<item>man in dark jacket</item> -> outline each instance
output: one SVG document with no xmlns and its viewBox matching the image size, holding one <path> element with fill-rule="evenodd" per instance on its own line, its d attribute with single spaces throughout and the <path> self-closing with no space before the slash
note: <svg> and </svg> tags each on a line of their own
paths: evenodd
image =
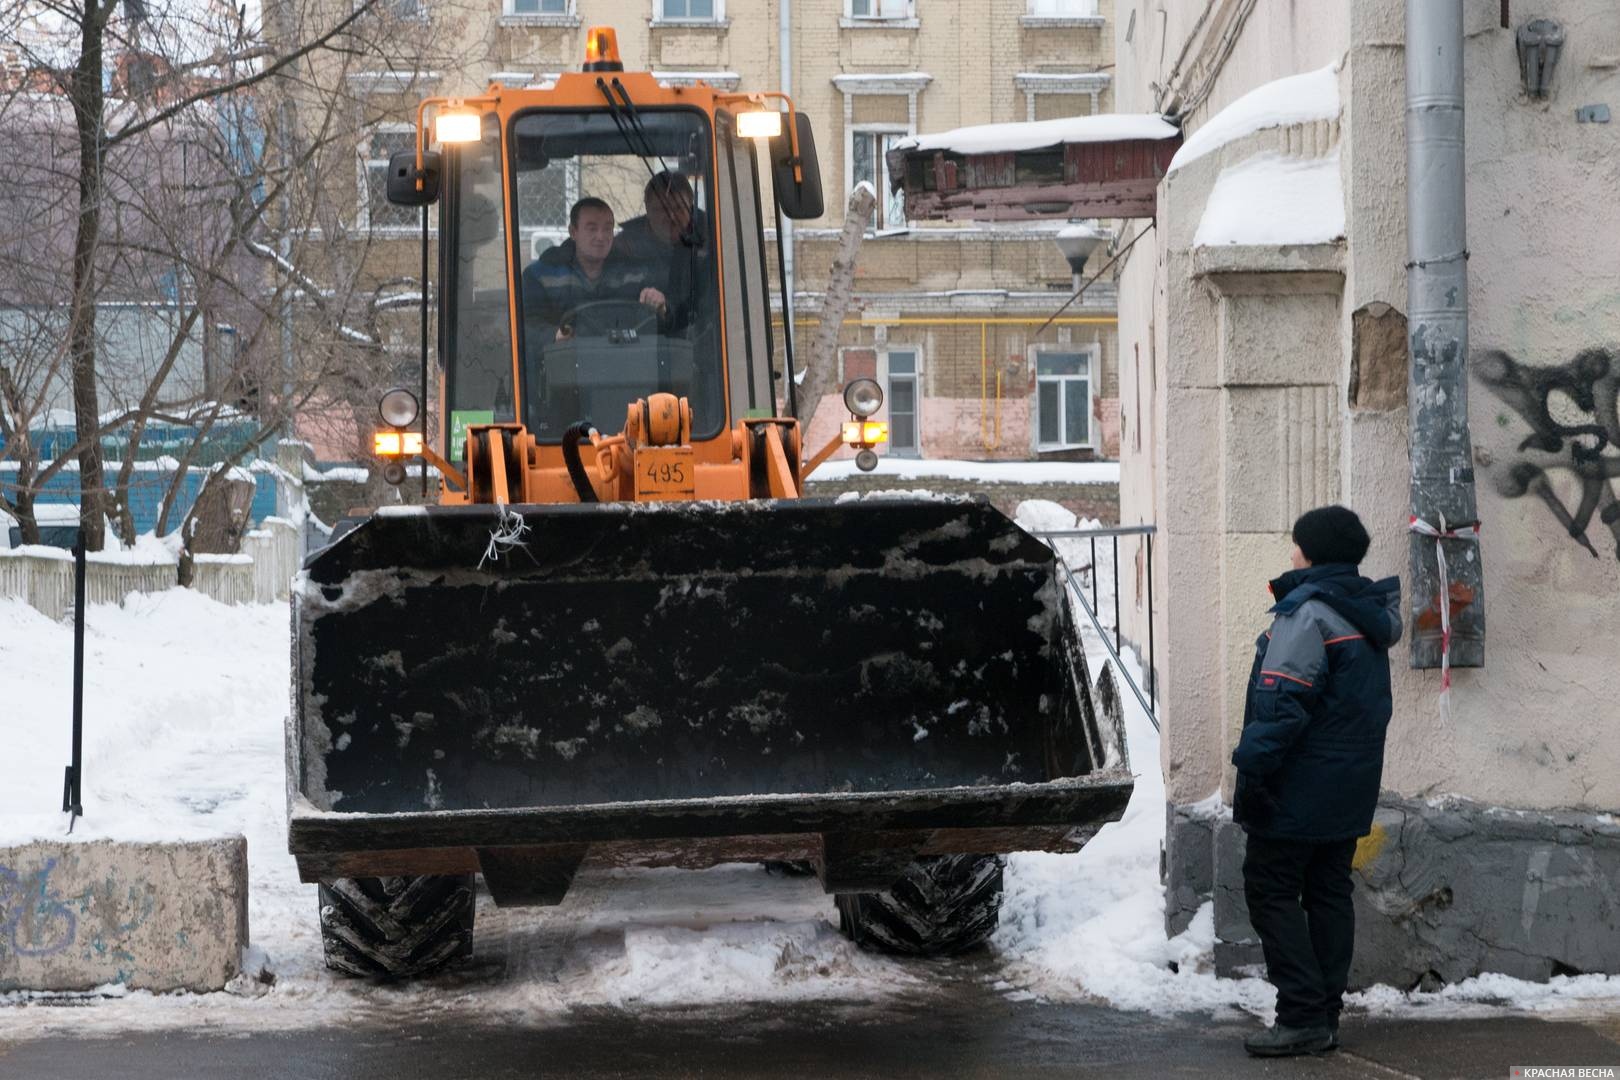
<svg viewBox="0 0 1620 1080">
<path fill-rule="evenodd" d="M 522 297 L 531 345 L 563 340 L 572 335 L 574 314 L 585 305 L 606 299 L 639 304 L 662 315 L 668 304 L 661 290 L 651 285 L 644 269 L 629 261 L 614 256 L 614 212 L 604 200 L 586 196 L 577 201 L 570 211 L 569 241 L 546 252 L 523 271 L 521 281 Z"/>
<path fill-rule="evenodd" d="M 1261 940 L 1268 976 L 1278 992 L 1276 1025 L 1244 1041 L 1249 1053 L 1268 1057 L 1318 1052 L 1338 1046 L 1338 1021 L 1352 957 L 1354 935 L 1351 866 L 1358 838 L 1369 833 L 1380 789 L 1385 733 L 1392 709 L 1388 649 L 1400 638 L 1399 580 L 1391 577 L 1374 583 L 1357 572 L 1370 540 L 1357 515 L 1345 508 L 1331 505 L 1304 513 L 1293 526 L 1293 570 L 1272 581 L 1274 623 L 1259 639 L 1248 691 L 1242 733 L 1231 759 L 1238 770 L 1233 817 L 1248 833 L 1243 882 L 1251 921 Z"/>
<path fill-rule="evenodd" d="M 638 264 L 647 281 L 658 288 L 671 304 L 671 330 L 679 331 L 688 326 L 704 306 L 708 279 L 712 276 L 708 263 L 708 223 L 706 215 L 695 207 L 695 195 L 689 179 L 677 172 L 666 170 L 653 175 L 643 189 L 645 214 L 625 221 L 612 249 L 615 256 Z"/>
</svg>

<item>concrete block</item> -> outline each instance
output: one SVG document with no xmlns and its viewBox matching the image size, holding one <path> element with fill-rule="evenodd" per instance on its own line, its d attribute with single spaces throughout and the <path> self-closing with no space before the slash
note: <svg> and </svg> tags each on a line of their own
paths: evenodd
<svg viewBox="0 0 1620 1080">
<path fill-rule="evenodd" d="M 1246 834 L 1242 827 L 1228 819 L 1216 822 L 1213 865 L 1215 930 L 1217 940 L 1232 943 L 1258 943 L 1258 938 L 1249 921 L 1243 885 L 1242 865 L 1246 851 Z"/>
<path fill-rule="evenodd" d="M 1385 795 L 1371 833 L 1358 848 L 1358 935 L 1352 986 L 1380 981 L 1407 988 L 1430 974 L 1451 983 L 1488 971 L 1541 981 L 1557 973 L 1618 973 L 1620 966 L 1620 842 L 1603 814 L 1512 811 L 1454 798 L 1434 804 Z"/>
<path fill-rule="evenodd" d="M 1161 878 L 1166 888 L 1166 934 L 1172 937 L 1185 931 L 1203 904 L 1211 900 L 1214 886 L 1213 867 L 1214 830 L 1220 814 L 1210 814 L 1203 804 L 1184 805 L 1166 804 L 1167 821 Z"/>
<path fill-rule="evenodd" d="M 159 842 L 41 840 L 0 849 L 0 990 L 84 990 L 111 982 L 154 991 L 220 991 L 240 969 L 242 950 L 248 943 L 246 839 L 239 835 L 202 840 Z"/>
</svg>

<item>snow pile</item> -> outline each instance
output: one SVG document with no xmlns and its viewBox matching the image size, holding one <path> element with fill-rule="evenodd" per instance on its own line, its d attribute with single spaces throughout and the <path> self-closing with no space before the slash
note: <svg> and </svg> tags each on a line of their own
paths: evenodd
<svg viewBox="0 0 1620 1080">
<path fill-rule="evenodd" d="M 435 1014 L 458 1009 L 540 1024 L 576 1007 L 728 1003 L 834 997 L 864 1001 L 920 985 L 902 964 L 862 952 L 836 931 L 837 912 L 815 879 L 774 876 L 751 864 L 700 871 L 583 869 L 563 905 L 554 909 L 498 909 L 480 895 L 474 959 L 467 967 L 407 986 L 383 986 L 337 976 L 324 969 L 314 886 L 301 883 L 287 847 L 282 733 L 288 698 L 288 619 L 285 605 L 228 607 L 180 587 L 155 594 L 131 594 L 122 606 L 92 605 L 86 619 L 84 815 L 73 828 L 73 841 L 189 839 L 240 833 L 248 840 L 252 966 L 273 973 L 273 987 L 245 978 L 236 993 L 157 995 L 111 986 L 69 1000 L 96 1001 L 95 1009 L 6 1008 L 63 995 L 0 994 L 0 1024 L 14 1037 L 158 1027 L 282 1028 L 348 1023 L 356 1011 Z M 0 669 L 30 674 L 10 682 L 0 730 L 6 749 L 0 788 L 0 845 L 66 836 L 67 819 L 59 812 L 62 770 L 70 756 L 72 629 L 15 600 L 0 599 Z"/>
<path fill-rule="evenodd" d="M 1227 245 L 1292 245 L 1330 242 L 1345 236 L 1345 214 L 1338 149 L 1322 158 L 1296 158 L 1274 153 L 1261 154 L 1222 170 L 1210 195 L 1194 239 L 1194 248 Z"/>
<path fill-rule="evenodd" d="M 1159 848 L 1164 836 L 1164 784 L 1159 768 L 1159 736 L 1133 695 L 1122 693 L 1134 790 L 1122 820 L 1105 826 L 1080 852 L 1072 854 L 1022 853 L 1009 856 L 1001 924 L 992 942 L 1004 961 L 1007 983 L 1043 997 L 1058 999 L 1099 998 L 1120 1007 L 1165 1012 L 1213 1009 L 1236 1005 L 1258 1014 L 1274 1002 L 1274 990 L 1260 979 L 1218 980 L 1213 972 L 1213 906 L 1206 904 L 1185 933 L 1168 940 L 1164 930 L 1164 897 L 1158 874 Z M 1033 499 L 1017 507 L 1017 524 L 1030 531 L 1094 527 L 1053 503 Z M 1112 622 L 1113 567 L 1104 563 L 1098 583 L 1100 614 Z M 1057 540 L 1059 553 L 1074 567 L 1089 562 L 1089 540 Z M 1089 672 L 1095 680 L 1107 654 L 1083 618 Z M 1131 675 L 1142 683 L 1141 667 L 1127 654 Z M 1112 541 L 1098 543 L 1099 557 L 1112 552 Z"/>
<path fill-rule="evenodd" d="M 828 461 L 819 466 L 809 478 L 810 483 L 870 476 L 911 480 L 927 478 L 940 478 L 986 483 L 1020 484 L 1067 483 L 1119 483 L 1120 468 L 1119 462 L 987 462 L 943 459 L 909 459 L 885 456 L 871 473 L 862 473 L 852 461 Z"/>
<path fill-rule="evenodd" d="M 1239 98 L 1211 117 L 1188 138 L 1173 158 L 1169 167 L 1171 172 L 1243 136 L 1269 128 L 1336 118 L 1340 115 L 1339 73 L 1340 65 L 1336 63 L 1315 71 L 1283 78 L 1260 86 Z"/>
<path fill-rule="evenodd" d="M 1129 140 L 1159 140 L 1176 137 L 1180 130 L 1157 114 L 1097 114 L 1037 121 L 969 126 L 933 135 L 915 137 L 897 142 L 893 149 L 899 151 L 943 151 L 967 155 L 1035 150 L 1070 143 L 1107 142 Z"/>
</svg>

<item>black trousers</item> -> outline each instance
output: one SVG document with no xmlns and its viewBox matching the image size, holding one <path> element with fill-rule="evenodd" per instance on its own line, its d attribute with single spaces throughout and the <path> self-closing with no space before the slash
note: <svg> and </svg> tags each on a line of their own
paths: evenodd
<svg viewBox="0 0 1620 1080">
<path fill-rule="evenodd" d="M 1294 1027 L 1336 1025 L 1348 979 L 1354 943 L 1351 866 L 1356 846 L 1355 839 L 1317 843 L 1266 838 L 1249 834 L 1243 867 L 1245 894 L 1251 923 L 1261 940 L 1269 980 L 1277 989 L 1277 1023 Z"/>
</svg>

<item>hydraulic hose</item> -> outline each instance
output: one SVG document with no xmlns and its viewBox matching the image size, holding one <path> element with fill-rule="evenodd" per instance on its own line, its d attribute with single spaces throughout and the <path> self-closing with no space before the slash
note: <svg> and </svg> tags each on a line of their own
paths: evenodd
<svg viewBox="0 0 1620 1080">
<path fill-rule="evenodd" d="M 588 421 L 580 421 L 568 428 L 563 436 L 562 443 L 563 456 L 569 476 L 582 503 L 594 503 L 599 501 L 596 493 L 586 473 L 579 448 L 580 440 L 587 439 L 594 426 Z"/>
</svg>

